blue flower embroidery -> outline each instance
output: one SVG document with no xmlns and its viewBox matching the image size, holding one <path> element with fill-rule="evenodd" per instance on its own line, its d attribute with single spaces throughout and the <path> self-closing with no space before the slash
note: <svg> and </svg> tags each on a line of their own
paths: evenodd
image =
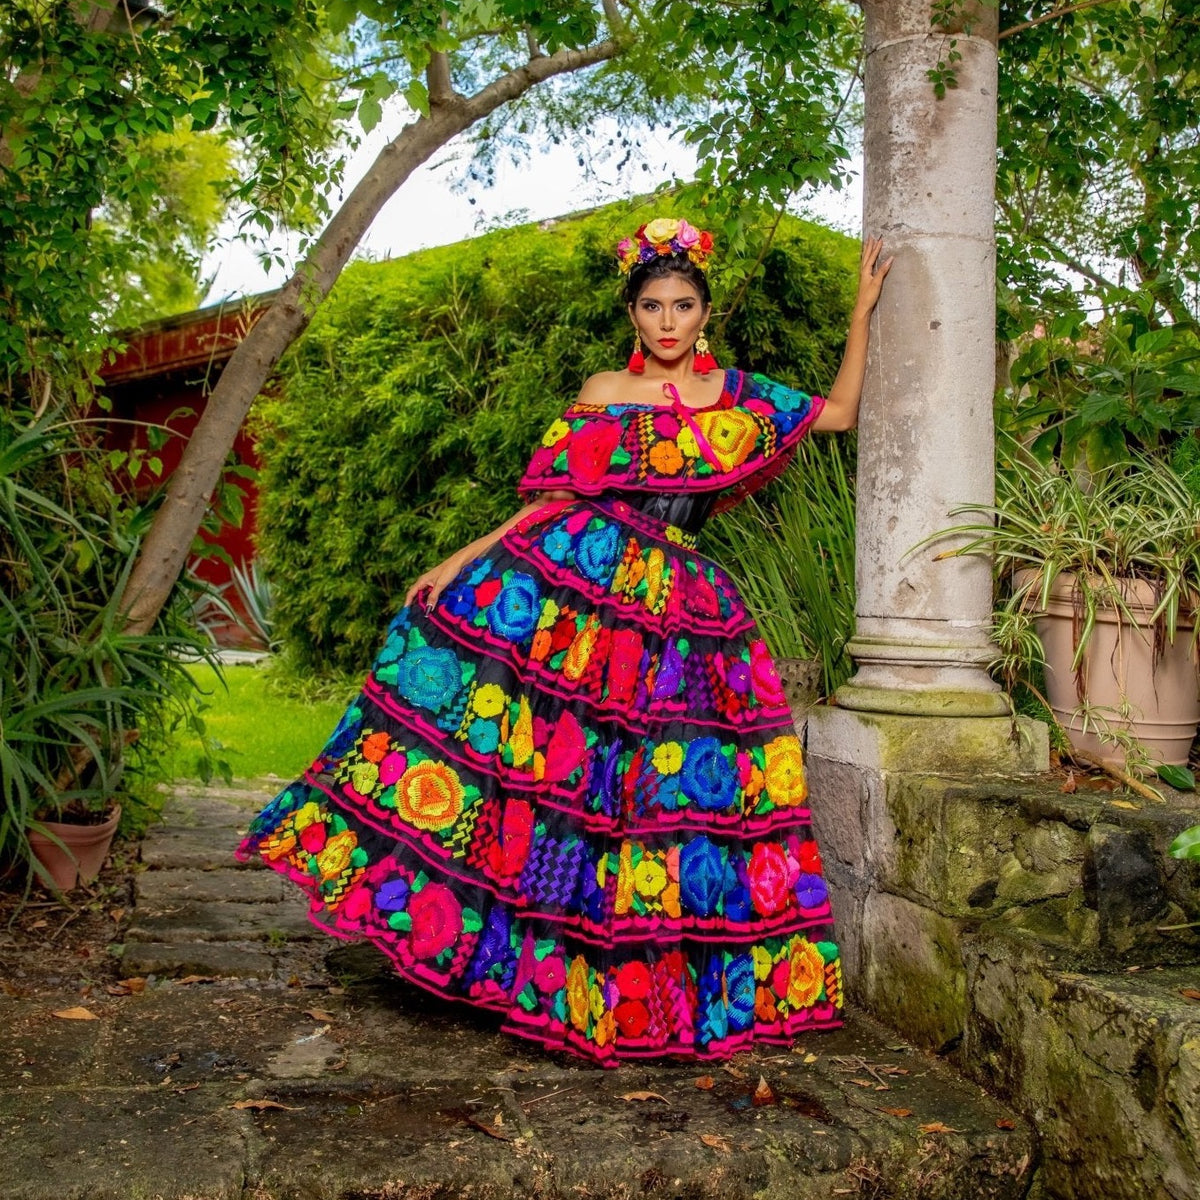
<svg viewBox="0 0 1200 1200">
<path fill-rule="evenodd" d="M 827 886 L 820 875 L 808 873 L 800 873 L 795 886 L 797 901 L 802 908 L 809 909 L 815 909 L 821 907 L 826 901 L 828 894 Z"/>
<path fill-rule="evenodd" d="M 724 913 L 729 921 L 744 922 L 752 918 L 752 905 L 747 873 L 744 859 L 735 863 L 732 859 L 727 863 L 724 884 Z"/>
<path fill-rule="evenodd" d="M 711 811 L 728 808 L 734 803 L 737 787 L 737 779 L 734 771 L 723 752 L 721 743 L 716 737 L 702 737 L 688 744 L 681 773 L 683 791 L 700 808 Z"/>
<path fill-rule="evenodd" d="M 754 1020 L 755 987 L 754 968 L 752 956 L 746 953 L 732 959 L 726 967 L 725 974 L 728 1003 L 728 1022 L 733 1029 L 738 1030 L 749 1028 Z"/>
<path fill-rule="evenodd" d="M 407 903 L 409 888 L 407 881 L 400 879 L 394 879 L 383 884 L 376 893 L 375 900 L 376 906 L 381 910 L 387 912 L 403 911 Z"/>
<path fill-rule="evenodd" d="M 615 563 L 622 548 L 622 539 L 619 527 L 615 524 L 606 524 L 602 528 L 586 532 L 579 538 L 575 552 L 576 565 L 584 576 L 594 582 L 607 585 L 611 577 Z"/>
<path fill-rule="evenodd" d="M 447 610 L 452 615 L 461 617 L 471 615 L 475 609 L 474 596 L 474 588 L 466 583 L 460 583 L 446 590 L 442 595 L 440 599 L 441 606 Z"/>
<path fill-rule="evenodd" d="M 491 754 L 497 749 L 499 742 L 499 729 L 493 721 L 476 718 L 470 724 L 467 731 L 468 742 L 472 749 L 481 754 Z"/>
<path fill-rule="evenodd" d="M 564 562 L 569 552 L 571 543 L 570 535 L 563 528 L 555 528 L 545 535 L 542 544 L 543 549 L 549 558 L 558 563 Z"/>
<path fill-rule="evenodd" d="M 698 916 L 707 917 L 716 911 L 722 892 L 725 869 L 720 849 L 706 837 L 697 837 L 682 847 L 679 866 L 681 899 L 688 910 Z"/>
<path fill-rule="evenodd" d="M 513 573 L 487 610 L 487 622 L 493 633 L 512 641 L 523 641 L 533 633 L 540 613 L 541 597 L 537 584 L 530 576 L 520 573 Z"/>
<path fill-rule="evenodd" d="M 462 687 L 461 669 L 457 657 L 452 650 L 422 646 L 413 649 L 398 662 L 396 686 L 402 696 L 414 704 L 436 712 L 450 704 Z"/>
</svg>

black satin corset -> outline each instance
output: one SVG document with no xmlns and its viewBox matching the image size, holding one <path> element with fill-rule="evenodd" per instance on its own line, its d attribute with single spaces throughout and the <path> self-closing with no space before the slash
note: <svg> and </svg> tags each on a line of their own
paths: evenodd
<svg viewBox="0 0 1200 1200">
<path fill-rule="evenodd" d="M 718 497 L 717 492 L 688 492 L 684 493 L 612 491 L 604 493 L 604 497 L 619 500 L 650 517 L 678 527 L 689 533 L 698 534 L 712 510 Z"/>
</svg>

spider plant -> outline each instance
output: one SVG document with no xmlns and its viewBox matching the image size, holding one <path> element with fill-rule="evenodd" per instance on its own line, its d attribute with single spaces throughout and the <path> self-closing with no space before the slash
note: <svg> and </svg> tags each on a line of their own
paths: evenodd
<svg viewBox="0 0 1200 1200">
<path fill-rule="evenodd" d="M 1132 626 L 1150 626 L 1157 650 L 1175 639 L 1182 616 L 1189 617 L 1200 590 L 1200 502 L 1165 459 L 1137 452 L 1095 475 L 1082 476 L 1041 463 L 1013 439 L 1003 440 L 994 506 L 964 506 L 952 515 L 971 513 L 979 519 L 943 531 L 967 540 L 951 554 L 992 554 L 1006 596 L 1001 605 L 1004 612 L 1046 611 L 1056 580 L 1071 575 L 1075 625 L 1073 669 L 1078 668 L 1102 607 L 1114 609 Z M 1155 597 L 1149 619 L 1136 617 L 1131 606 L 1133 581 L 1149 583 Z"/>
</svg>

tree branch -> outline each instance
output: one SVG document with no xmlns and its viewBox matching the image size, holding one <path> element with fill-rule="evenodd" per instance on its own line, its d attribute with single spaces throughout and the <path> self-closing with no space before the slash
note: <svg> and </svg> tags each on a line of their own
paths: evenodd
<svg viewBox="0 0 1200 1200">
<path fill-rule="evenodd" d="M 577 71 L 617 56 L 625 46 L 610 38 L 583 50 L 565 50 L 535 59 L 497 79 L 468 99 L 452 93 L 449 99 L 409 125 L 383 149 L 310 248 L 307 256 L 230 358 L 171 477 L 164 500 L 147 535 L 125 591 L 125 634 L 147 633 L 169 597 L 218 483 L 225 458 L 249 409 L 285 351 L 305 329 L 379 211 L 416 168 L 452 139 L 501 105 L 553 76 Z"/>
<path fill-rule="evenodd" d="M 456 97 L 451 81 L 448 56 L 442 51 L 432 52 L 426 71 L 427 88 L 431 108 L 452 103 Z"/>
<path fill-rule="evenodd" d="M 1034 27 L 1070 14 L 1079 11 L 1094 7 L 1104 3 L 1109 3 L 1113 0 L 1079 0 L 1079 2 L 1070 4 L 1002 31 L 998 35 L 999 40 L 1014 36 Z"/>
</svg>

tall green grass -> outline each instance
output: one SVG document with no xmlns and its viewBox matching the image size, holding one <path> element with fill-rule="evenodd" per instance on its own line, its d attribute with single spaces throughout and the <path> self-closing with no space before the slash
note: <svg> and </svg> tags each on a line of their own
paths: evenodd
<svg viewBox="0 0 1200 1200">
<path fill-rule="evenodd" d="M 710 523 L 704 534 L 704 548 L 732 574 L 775 657 L 820 659 L 823 695 L 829 696 L 850 676 L 854 665 L 845 649 L 855 626 L 855 486 L 856 442 L 852 436 L 835 438 L 817 435 L 802 442 L 797 458 L 777 483 Z"/>
</svg>

